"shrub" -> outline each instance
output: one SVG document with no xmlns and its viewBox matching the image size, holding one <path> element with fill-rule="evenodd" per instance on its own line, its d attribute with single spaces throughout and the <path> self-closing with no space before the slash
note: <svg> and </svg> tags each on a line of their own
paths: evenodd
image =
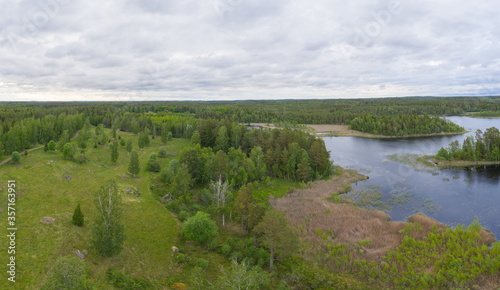
<svg viewBox="0 0 500 290">
<path fill-rule="evenodd" d="M 209 262 L 206 260 L 202 258 L 200 258 L 196 260 L 196 265 L 201 268 L 204 269 L 208 268 Z"/>
<path fill-rule="evenodd" d="M 14 151 L 11 156 L 11 160 L 13 163 L 17 164 L 19 163 L 21 158 L 20 154 L 16 151 Z"/>
<path fill-rule="evenodd" d="M 72 217 L 72 224 L 78 226 L 83 226 L 84 222 L 84 216 L 81 210 L 80 205 L 79 203 L 76 207 Z"/>
<path fill-rule="evenodd" d="M 73 159 L 75 150 L 72 144 L 70 143 L 66 143 L 63 148 L 63 154 L 66 159 Z"/>
<path fill-rule="evenodd" d="M 151 282 L 141 278 L 135 278 L 129 275 L 120 272 L 112 268 L 108 268 L 106 272 L 106 278 L 114 287 L 122 289 L 155 289 Z"/>
<path fill-rule="evenodd" d="M 218 242 L 216 240 L 212 240 L 212 242 L 210 242 L 208 246 L 210 250 L 215 250 L 218 246 Z"/>
<path fill-rule="evenodd" d="M 84 154 L 80 153 L 80 155 L 79 153 L 76 159 L 77 162 L 81 164 L 86 162 L 86 156 Z"/>
<path fill-rule="evenodd" d="M 68 256 L 57 259 L 54 265 L 51 269 L 48 275 L 45 283 L 42 289 L 91 289 L 87 277 L 89 270 L 84 261 L 81 260 L 76 257 L 72 256 Z"/>
<path fill-rule="evenodd" d="M 181 253 L 177 255 L 176 260 L 181 263 L 185 261 L 185 255 Z"/>
<path fill-rule="evenodd" d="M 162 147 L 159 151 L 158 153 L 158 157 L 161 158 L 165 158 L 167 156 L 167 152 L 166 148 Z"/>
<path fill-rule="evenodd" d="M 157 160 L 158 157 L 156 153 L 152 152 L 149 156 L 147 164 L 147 170 L 153 172 L 160 172 L 160 166 Z"/>
<path fill-rule="evenodd" d="M 195 241 L 199 244 L 205 244 L 218 235 L 217 227 L 216 222 L 212 220 L 208 214 L 203 212 L 199 211 L 196 215 L 187 219 L 184 223 L 182 228 L 181 233 L 186 239 Z"/>
<path fill-rule="evenodd" d="M 189 217 L 189 213 L 186 211 L 182 210 L 182 212 L 181 210 L 178 216 L 179 220 L 183 222 L 187 220 Z"/>
<path fill-rule="evenodd" d="M 56 147 L 56 142 L 54 140 L 50 140 L 48 144 L 48 150 L 53 151 L 55 151 Z"/>
<path fill-rule="evenodd" d="M 230 255 L 232 249 L 230 245 L 226 243 L 227 244 L 222 245 L 221 250 L 224 255 L 229 256 L 229 253 Z"/>
</svg>

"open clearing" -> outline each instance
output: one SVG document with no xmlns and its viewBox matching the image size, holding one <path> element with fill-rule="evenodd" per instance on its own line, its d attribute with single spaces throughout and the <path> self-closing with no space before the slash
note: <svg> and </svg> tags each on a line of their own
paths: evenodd
<svg viewBox="0 0 500 290">
<path fill-rule="evenodd" d="M 17 232 L 16 247 L 17 285 L 29 289 L 38 289 L 43 285 L 46 274 L 54 262 L 61 256 L 74 255 L 76 250 L 87 250 L 86 263 L 91 269 L 90 278 L 98 289 L 112 289 L 105 277 L 105 272 L 110 266 L 130 275 L 147 279 L 156 283 L 170 283 L 170 278 L 179 276 L 179 269 L 174 267 L 175 261 L 170 249 L 178 242 L 179 225 L 176 218 L 151 195 L 149 184 L 152 174 L 144 170 L 149 154 L 163 146 L 158 138 L 151 140 L 151 144 L 143 150 L 137 149 L 137 135 L 120 132 L 120 137 L 127 139 L 131 138 L 140 158 L 141 170 L 136 179 L 126 175 L 130 158 L 124 147 L 120 146 L 118 162 L 114 166 L 110 160 L 110 151 L 108 147 L 99 145 L 96 149 L 90 141 L 86 152 L 87 162 L 83 164 L 64 159 L 60 152 L 47 152 L 36 150 L 21 156 L 21 164 L 17 166 L 7 163 L 0 168 L 1 191 L 0 198 L 4 208 L 7 194 L 6 186 L 7 180 L 15 180 L 18 194 L 15 207 Z M 93 193 L 109 179 L 115 179 L 123 196 L 126 209 L 123 218 L 127 238 L 122 253 L 112 258 L 101 258 L 91 244 L 91 225 L 95 208 L 93 201 Z M 81 208 L 85 218 L 85 224 L 82 228 L 71 225 L 71 218 L 77 203 L 81 203 Z M 177 153 L 188 144 L 189 140 L 181 139 L 174 139 L 166 145 L 168 153 Z M 138 197 L 123 192 L 130 187 L 138 187 L 142 194 Z M 0 261 L 8 261 L 9 257 L 6 250 L 0 252 Z M 54 217 L 54 223 L 46 224 L 39 221 L 45 217 Z M 159 161 L 163 167 L 174 157 L 169 156 Z M 1 279 L 0 289 L 8 289 L 7 280 Z M 7 221 L 6 207 L 0 213 L 0 219 Z M 5 235 L 0 240 L 3 249 L 9 243 Z"/>
</svg>

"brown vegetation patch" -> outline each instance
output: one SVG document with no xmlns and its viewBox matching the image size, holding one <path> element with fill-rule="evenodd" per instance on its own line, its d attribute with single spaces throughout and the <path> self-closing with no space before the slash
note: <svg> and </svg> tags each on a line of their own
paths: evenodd
<svg viewBox="0 0 500 290">
<path fill-rule="evenodd" d="M 348 170 L 341 175 L 332 177 L 329 181 L 317 181 L 308 187 L 295 191 L 280 199 L 270 199 L 270 205 L 284 214 L 292 227 L 298 230 L 305 242 L 313 245 L 311 255 L 319 249 L 326 249 L 328 244 L 360 245 L 354 247 L 354 256 L 369 261 L 378 260 L 386 254 L 387 250 L 394 250 L 401 244 L 406 232 L 416 239 L 425 239 L 435 225 L 439 231 L 446 229 L 445 225 L 420 213 L 414 215 L 408 218 L 408 222 L 391 222 L 389 216 L 383 212 L 357 208 L 350 204 L 342 203 L 332 203 L 325 201 L 330 195 L 343 189 L 344 185 L 367 179 L 363 176 Z M 495 241 L 494 237 L 485 230 L 481 230 L 480 234 L 486 244 Z M 415 224 L 420 224 L 421 231 L 418 228 Z"/>
</svg>

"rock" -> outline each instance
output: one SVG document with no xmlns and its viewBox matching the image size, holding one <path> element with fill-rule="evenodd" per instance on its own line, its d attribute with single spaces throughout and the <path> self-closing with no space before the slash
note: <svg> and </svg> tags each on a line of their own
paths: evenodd
<svg viewBox="0 0 500 290">
<path fill-rule="evenodd" d="M 0 212 L 3 212 L 3 209 L 0 209 Z"/>
<path fill-rule="evenodd" d="M 180 252 L 179 248 L 178 248 L 174 246 L 172 246 L 172 252 Z"/>
<path fill-rule="evenodd" d="M 167 194 L 162 197 L 162 201 L 170 202 L 172 200 L 171 195 L 169 192 L 168 194 Z"/>
<path fill-rule="evenodd" d="M 88 253 L 88 251 L 86 250 L 84 250 L 81 252 L 85 255 L 89 254 Z"/>
<path fill-rule="evenodd" d="M 52 217 L 44 217 L 40 219 L 40 222 L 46 224 L 50 224 L 54 223 L 55 219 Z"/>
<path fill-rule="evenodd" d="M 181 283 L 175 283 L 170 287 L 173 289 L 177 289 L 182 290 L 187 289 L 187 286 L 185 284 Z"/>
<path fill-rule="evenodd" d="M 84 260 L 84 255 L 78 250 L 75 251 L 75 252 L 78 257 L 82 260 Z"/>
<path fill-rule="evenodd" d="M 64 175 L 63 177 L 69 179 L 70 181 L 73 177 L 70 175 Z"/>
</svg>

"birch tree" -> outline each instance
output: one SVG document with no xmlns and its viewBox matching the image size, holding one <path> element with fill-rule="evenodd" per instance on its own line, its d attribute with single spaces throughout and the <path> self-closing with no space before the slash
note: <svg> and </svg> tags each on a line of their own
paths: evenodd
<svg viewBox="0 0 500 290">
<path fill-rule="evenodd" d="M 92 243 L 103 257 L 109 257 L 117 255 L 121 252 L 125 238 L 124 227 L 121 223 L 121 218 L 124 212 L 121 198 L 118 192 L 117 186 L 115 180 L 110 180 L 94 194 L 94 202 L 96 206 L 97 212 L 94 225 L 92 232 L 93 236 Z"/>
<path fill-rule="evenodd" d="M 214 195 L 214 199 L 216 203 L 217 213 L 222 209 L 222 223 L 224 227 L 225 225 L 225 213 L 224 211 L 226 204 L 232 193 L 228 190 L 228 183 L 226 180 L 223 184 L 222 179 L 222 178 L 219 174 L 219 180 L 215 182 L 213 181 L 211 182 L 210 187 L 211 190 Z"/>
</svg>

